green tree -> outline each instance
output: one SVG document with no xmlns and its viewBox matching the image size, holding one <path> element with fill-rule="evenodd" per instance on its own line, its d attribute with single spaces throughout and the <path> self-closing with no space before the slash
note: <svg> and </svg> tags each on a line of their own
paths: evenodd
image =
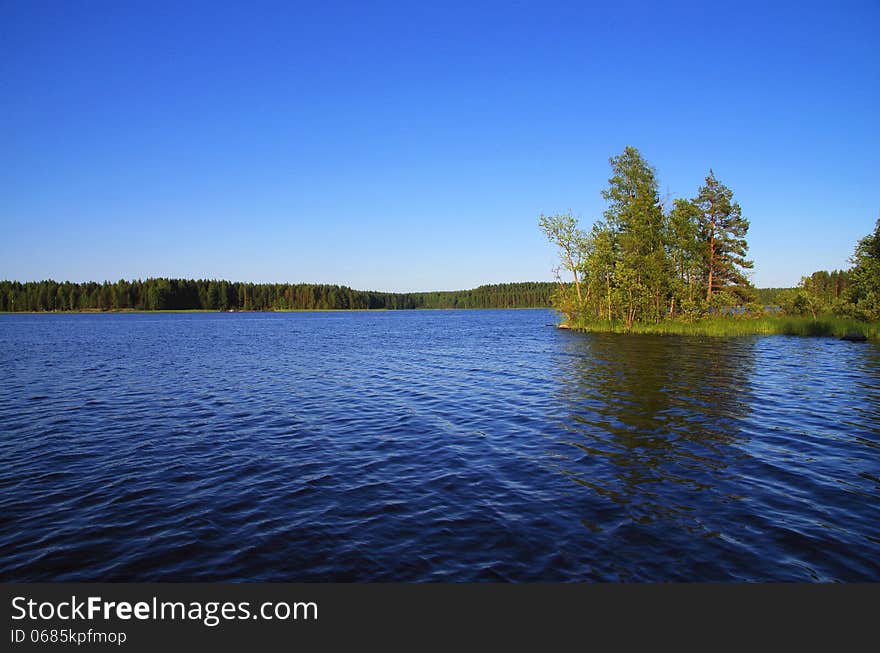
<svg viewBox="0 0 880 653">
<path fill-rule="evenodd" d="M 221 295 L 220 288 L 215 281 L 208 282 L 205 304 L 205 308 L 209 310 L 215 310 L 221 307 Z"/>
<path fill-rule="evenodd" d="M 787 315 L 802 316 L 810 314 L 816 319 L 817 308 L 815 299 L 802 287 L 791 289 L 784 289 L 778 293 L 777 300 L 782 311 Z"/>
<path fill-rule="evenodd" d="M 608 179 L 608 188 L 602 191 L 602 196 L 610 204 L 604 213 L 606 225 L 612 230 L 618 249 L 618 259 L 615 263 L 615 276 L 625 324 L 629 329 L 637 319 L 657 320 L 662 318 L 669 281 L 670 268 L 664 243 L 664 213 L 660 203 L 656 173 L 636 148 L 628 145 L 620 156 L 611 157 L 612 176 Z"/>
<path fill-rule="evenodd" d="M 570 213 L 546 216 L 542 213 L 539 218 L 539 225 L 549 241 L 556 245 L 559 251 L 563 268 L 571 274 L 574 285 L 577 303 L 574 307 L 566 300 L 565 307 L 559 307 L 571 319 L 579 309 L 584 300 L 581 287 L 580 271 L 583 265 L 587 246 L 587 236 L 580 228 L 577 221 Z M 565 286 L 560 282 L 560 287 L 564 293 Z"/>
<path fill-rule="evenodd" d="M 693 313 L 699 313 L 698 298 L 701 293 L 700 278 L 705 257 L 703 244 L 700 238 L 700 209 L 693 200 L 676 199 L 668 217 L 666 241 L 671 265 L 673 270 L 670 304 L 670 315 L 675 317 L 677 308 Z"/>
<path fill-rule="evenodd" d="M 853 314 L 860 319 L 871 321 L 880 320 L 880 218 L 876 223 L 874 232 L 861 239 L 858 243 L 851 261 L 853 266 L 848 275 L 850 285 L 847 291 L 846 296 L 851 305 Z"/>
<path fill-rule="evenodd" d="M 700 235 L 705 247 L 706 301 L 711 303 L 714 292 L 728 290 L 745 300 L 750 297 L 749 290 L 750 286 L 744 271 L 753 268 L 753 262 L 746 259 L 748 248 L 746 237 L 749 227 L 749 221 L 742 216 L 741 208 L 733 199 L 733 192 L 715 178 L 714 173 L 711 169 L 694 202 L 700 211 L 699 221 Z"/>
<path fill-rule="evenodd" d="M 619 244 L 616 237 L 616 233 L 602 221 L 595 223 L 591 231 L 587 248 L 588 253 L 585 264 L 586 274 L 591 290 L 591 296 L 595 297 L 594 308 L 594 313 L 600 320 L 605 319 L 612 322 L 614 318 L 614 308 L 613 289 L 615 285 L 615 273 L 616 263 L 619 257 Z"/>
</svg>

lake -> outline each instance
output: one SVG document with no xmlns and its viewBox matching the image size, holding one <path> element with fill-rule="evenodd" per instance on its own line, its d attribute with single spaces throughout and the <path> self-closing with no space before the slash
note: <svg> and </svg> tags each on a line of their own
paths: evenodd
<svg viewBox="0 0 880 653">
<path fill-rule="evenodd" d="M 578 334 L 554 329 L 555 315 L 543 309 L 324 313 L 0 315 L 0 581 L 730 581 L 880 581 L 880 346 L 870 344 L 776 336 L 727 339 Z"/>
</svg>

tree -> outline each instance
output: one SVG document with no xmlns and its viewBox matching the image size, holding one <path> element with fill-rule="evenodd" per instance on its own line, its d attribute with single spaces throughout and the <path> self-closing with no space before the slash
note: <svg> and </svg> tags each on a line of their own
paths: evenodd
<svg viewBox="0 0 880 653">
<path fill-rule="evenodd" d="M 815 321 L 818 307 L 816 298 L 809 293 L 802 285 L 796 288 L 783 290 L 778 293 L 777 300 L 782 311 L 787 315 L 804 316 L 810 313 Z"/>
<path fill-rule="evenodd" d="M 589 281 L 591 289 L 595 287 L 596 293 L 595 312 L 598 318 L 613 321 L 614 311 L 614 305 L 612 291 L 615 284 L 614 277 L 616 262 L 619 257 L 619 246 L 615 232 L 603 222 L 596 222 L 593 227 L 589 237 L 588 254 L 585 264 L 586 276 Z"/>
<path fill-rule="evenodd" d="M 848 275 L 849 286 L 845 295 L 851 304 L 854 315 L 860 319 L 871 321 L 880 319 L 880 218 L 876 223 L 874 232 L 861 239 L 858 243 L 851 261 L 853 266 Z"/>
<path fill-rule="evenodd" d="M 587 241 L 586 234 L 580 229 L 577 220 L 569 213 L 546 216 L 542 213 L 539 218 L 539 225 L 549 240 L 558 247 L 562 261 L 562 266 L 571 273 L 576 293 L 578 308 L 583 302 L 581 287 L 580 271 L 583 265 Z M 578 309 L 573 307 L 568 307 L 565 311 L 570 319 Z"/>
<path fill-rule="evenodd" d="M 166 310 L 170 308 L 171 288 L 169 280 L 164 278 L 152 279 L 147 281 L 148 288 L 146 305 L 147 310 Z"/>
<path fill-rule="evenodd" d="M 211 281 L 208 283 L 204 307 L 209 310 L 215 310 L 221 307 L 221 297 L 220 288 L 215 281 Z"/>
<path fill-rule="evenodd" d="M 807 311 L 809 311 L 815 321 L 817 314 L 826 311 L 827 305 L 822 295 L 822 290 L 820 285 L 816 283 L 815 274 L 810 277 L 802 277 L 799 284 L 797 291 L 802 297 L 800 301 Z"/>
<path fill-rule="evenodd" d="M 677 306 L 693 310 L 698 294 L 702 294 L 698 286 L 704 259 L 704 247 L 700 239 L 699 220 L 701 211 L 693 200 L 676 199 L 668 217 L 666 239 L 668 253 L 673 271 L 672 294 L 670 301 L 670 316 L 675 316 Z"/>
<path fill-rule="evenodd" d="M 733 192 L 715 178 L 714 173 L 711 169 L 694 202 L 700 211 L 699 219 L 700 235 L 705 247 L 705 267 L 706 301 L 712 303 L 713 293 L 725 290 L 731 291 L 742 299 L 748 298 L 750 285 L 745 275 L 745 270 L 753 268 L 753 262 L 745 259 L 749 247 L 745 238 L 749 227 L 749 221 L 742 217 L 740 206 L 732 200 Z"/>
<path fill-rule="evenodd" d="M 620 156 L 611 157 L 612 176 L 608 180 L 608 188 L 601 194 L 610 204 L 604 213 L 606 226 L 613 232 L 618 254 L 614 275 L 618 288 L 618 297 L 622 303 L 624 322 L 629 329 L 634 321 L 641 318 L 657 320 L 662 318 L 669 281 L 669 266 L 663 239 L 665 230 L 663 210 L 659 198 L 656 173 L 636 148 L 628 145 Z"/>
</svg>

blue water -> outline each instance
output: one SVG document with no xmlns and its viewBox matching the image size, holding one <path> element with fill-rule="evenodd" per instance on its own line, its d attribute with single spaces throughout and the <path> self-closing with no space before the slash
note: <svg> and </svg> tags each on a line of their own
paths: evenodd
<svg viewBox="0 0 880 653">
<path fill-rule="evenodd" d="M 415 311 L 369 313 L 0 315 L 0 581 L 350 580 L 354 581 L 585 580 L 786 580 L 827 581 L 880 580 L 880 348 L 873 344 L 775 336 L 724 339 L 575 334 L 548 327 L 556 318 L 548 311 Z"/>
</svg>

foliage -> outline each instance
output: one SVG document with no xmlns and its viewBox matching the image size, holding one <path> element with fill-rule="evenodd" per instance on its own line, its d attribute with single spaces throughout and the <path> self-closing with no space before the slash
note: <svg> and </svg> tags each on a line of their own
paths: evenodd
<svg viewBox="0 0 880 653">
<path fill-rule="evenodd" d="M 560 277 L 560 269 L 556 270 L 557 279 L 560 285 L 560 289 L 556 296 L 558 300 L 556 305 L 562 310 L 572 311 L 571 316 L 575 313 L 579 304 L 584 303 L 579 272 L 583 265 L 588 247 L 587 235 L 578 227 L 577 221 L 571 213 L 546 216 L 542 214 L 539 218 L 539 225 L 548 239 L 558 247 L 562 267 L 572 275 L 576 303 L 569 295 L 562 284 Z"/>
<path fill-rule="evenodd" d="M 873 233 L 866 236 L 859 241 L 851 260 L 853 267 L 849 272 L 849 284 L 845 296 L 850 307 L 851 314 L 859 319 L 868 320 L 880 320 L 880 219 L 878 219 Z"/>
<path fill-rule="evenodd" d="M 626 147 L 621 155 L 610 158 L 611 175 L 602 196 L 608 203 L 602 219 L 584 233 L 570 213 L 539 218 L 546 236 L 559 247 L 563 267 L 571 273 L 575 291 L 562 283 L 551 299 L 572 326 L 614 331 L 653 332 L 656 324 L 660 332 L 702 332 L 708 319 L 748 318 L 765 320 L 769 332 L 787 332 L 783 324 L 796 324 L 795 331 L 828 332 L 820 316 L 830 314 L 866 322 L 880 321 L 880 218 L 873 232 L 858 241 L 850 270 L 818 271 L 802 278 L 797 288 L 753 288 L 747 276 L 754 263 L 747 259 L 749 223 L 730 190 L 716 178 L 712 169 L 694 199 L 675 199 L 667 210 L 659 200 L 656 172 L 636 148 Z M 806 328 L 799 322 L 779 322 L 784 317 L 811 319 L 814 326 Z"/>
<path fill-rule="evenodd" d="M 777 298 L 780 308 L 784 314 L 791 316 L 802 316 L 811 315 L 815 318 L 816 315 L 821 309 L 818 299 L 810 295 L 810 293 L 802 287 L 791 289 L 780 292 Z"/>
<path fill-rule="evenodd" d="M 726 291 L 737 295 L 742 299 L 751 299 L 745 289 L 750 285 L 743 270 L 752 269 L 753 263 L 745 258 L 748 248 L 745 237 L 750 224 L 742 215 L 740 206 L 732 200 L 733 192 L 715 178 L 714 172 L 711 170 L 694 201 L 699 210 L 697 219 L 700 238 L 704 244 L 706 297 L 711 303 L 714 293 Z"/>
<path fill-rule="evenodd" d="M 789 290 L 793 290 L 793 288 L 786 288 L 775 287 L 771 288 L 755 288 L 755 301 L 763 306 L 778 306 L 780 303 L 779 299 L 780 295 Z"/>
<path fill-rule="evenodd" d="M 740 206 L 732 201 L 732 192 L 717 181 L 711 171 L 695 200 L 676 199 L 668 211 L 660 201 L 656 171 L 636 148 L 627 146 L 621 154 L 610 158 L 611 174 L 602 195 L 608 204 L 602 220 L 594 223 L 588 232 L 584 232 L 571 215 L 540 216 L 539 223 L 545 234 L 560 250 L 561 266 L 571 273 L 576 293 L 560 292 L 554 295 L 554 305 L 569 320 L 620 322 L 629 330 L 639 323 L 653 323 L 677 316 L 693 321 L 709 311 L 753 302 L 755 297 L 743 272 L 752 265 L 744 258 L 747 248 L 745 237 L 749 224 L 742 216 Z"/>
<path fill-rule="evenodd" d="M 880 220 L 878 220 L 875 231 L 859 241 L 851 261 L 854 267 L 849 270 L 817 271 L 802 278 L 796 289 L 765 289 L 759 292 L 766 302 L 779 305 L 782 311 L 788 315 L 801 316 L 811 315 L 815 320 L 819 314 L 826 313 L 867 321 L 880 321 Z"/>
<path fill-rule="evenodd" d="M 415 293 L 388 293 L 354 290 L 345 286 L 306 284 L 266 284 L 236 283 L 223 280 L 198 280 L 158 278 L 132 281 L 74 283 L 49 280 L 25 283 L 10 281 L 0 281 L 0 311 L 167 310 L 240 310 L 263 311 L 290 310 L 381 309 L 445 308 L 514 308 L 547 307 L 556 284 L 548 282 L 532 282 L 486 285 L 471 290 Z"/>
</svg>

